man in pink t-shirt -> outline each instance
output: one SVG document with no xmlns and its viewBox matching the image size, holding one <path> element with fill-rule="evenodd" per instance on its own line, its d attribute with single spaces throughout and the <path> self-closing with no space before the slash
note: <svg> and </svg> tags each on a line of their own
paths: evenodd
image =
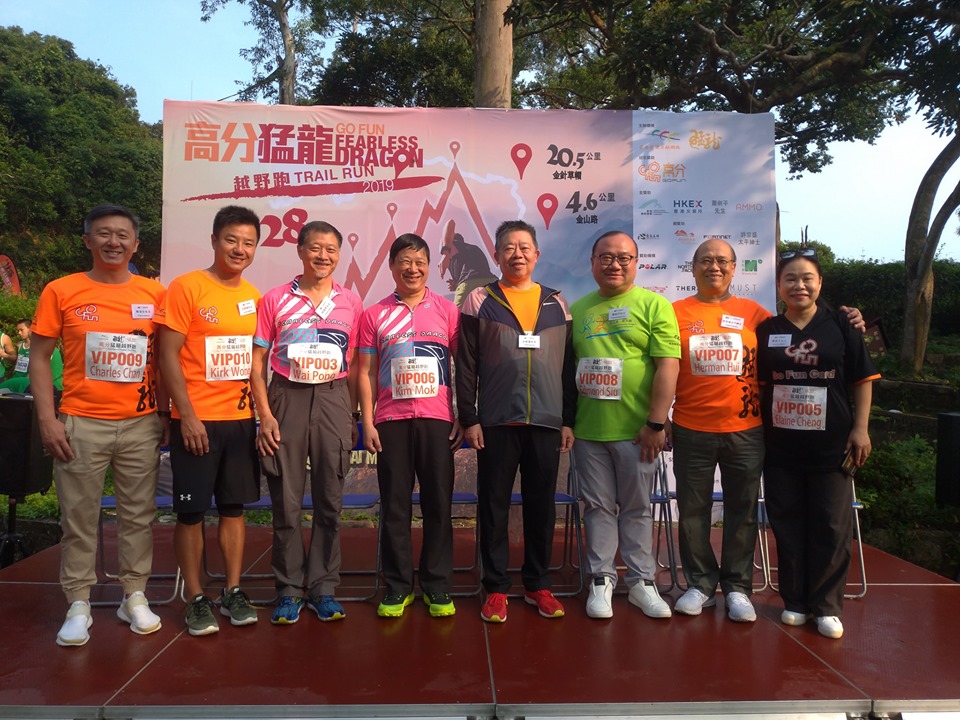
<svg viewBox="0 0 960 720">
<path fill-rule="evenodd" d="M 299 232 L 297 250 L 304 272 L 292 281 L 270 290 L 260 302 L 254 341 L 251 386 L 260 422 L 257 442 L 271 495 L 274 533 L 273 566 L 280 601 L 272 616 L 273 625 L 295 624 L 305 602 L 323 622 L 345 618 L 344 607 L 333 597 L 340 580 L 340 519 L 344 478 L 349 468 L 349 454 L 357 435 L 355 346 L 362 306 L 358 296 L 337 283 L 332 276 L 339 260 L 343 235 L 329 223 L 313 220 Z M 304 553 L 300 521 L 308 474 L 314 509 L 309 553 Z M 274 376 L 267 387 L 267 355 Z"/>
<path fill-rule="evenodd" d="M 394 241 L 389 253 L 389 265 L 396 283 L 396 291 L 364 312 L 360 328 L 358 389 L 365 445 L 369 451 L 379 453 L 377 468 L 381 499 L 381 553 L 386 592 L 377 612 L 382 617 L 400 617 L 413 600 L 413 566 L 411 537 L 412 497 L 415 482 L 419 479 L 423 517 L 423 545 L 420 558 L 420 583 L 431 617 L 453 616 L 455 608 L 450 596 L 452 576 L 452 536 L 451 503 L 454 480 L 453 453 L 464 437 L 452 407 L 452 357 L 456 350 L 460 313 L 454 304 L 427 289 L 430 258 L 427 243 L 415 234 L 403 234 Z"/>
</svg>

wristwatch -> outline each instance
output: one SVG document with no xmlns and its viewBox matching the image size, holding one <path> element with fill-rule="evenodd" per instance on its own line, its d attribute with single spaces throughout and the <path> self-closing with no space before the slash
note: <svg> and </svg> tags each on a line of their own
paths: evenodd
<svg viewBox="0 0 960 720">
<path fill-rule="evenodd" d="M 665 423 L 659 423 L 648 420 L 646 421 L 646 426 L 656 432 L 660 432 L 664 431 Z"/>
</svg>

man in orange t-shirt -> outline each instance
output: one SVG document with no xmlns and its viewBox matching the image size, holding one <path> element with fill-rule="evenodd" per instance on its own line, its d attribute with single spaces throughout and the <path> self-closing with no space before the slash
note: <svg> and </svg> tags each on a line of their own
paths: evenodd
<svg viewBox="0 0 960 720">
<path fill-rule="evenodd" d="M 106 469 L 111 466 L 116 489 L 120 581 L 126 595 L 116 614 L 139 635 L 160 630 L 160 618 L 151 611 L 143 593 L 152 567 L 152 528 L 162 426 L 158 419 L 154 365 L 155 314 L 165 293 L 161 284 L 129 273 L 128 265 L 138 246 L 139 221 L 129 209 L 115 205 L 95 206 L 84 220 L 84 244 L 92 252 L 93 268 L 49 282 L 41 294 L 32 327 L 29 374 L 43 446 L 54 458 L 54 478 L 61 510 L 62 537 L 60 582 L 70 606 L 56 643 L 66 647 L 86 644 L 92 620 L 89 601 L 91 587 L 96 581 L 97 524 Z M 51 362 L 58 338 L 63 342 L 63 396 L 57 416 Z"/>
<path fill-rule="evenodd" d="M 679 542 L 682 565 L 688 588 L 673 608 L 680 614 L 699 615 L 702 608 L 715 606 L 717 585 L 723 588 L 728 617 L 737 622 L 754 622 L 757 616 L 750 600 L 757 526 L 757 500 L 763 460 L 763 438 L 756 373 L 756 327 L 771 314 L 756 302 L 730 294 L 730 285 L 735 272 L 736 256 L 732 246 L 721 240 L 707 240 L 697 248 L 692 262 L 697 294 L 674 303 L 681 336 L 681 358 L 671 428 L 679 514 Z M 723 546 L 719 565 L 710 544 L 712 497 L 716 465 L 720 466 L 724 506 Z"/>
<path fill-rule="evenodd" d="M 214 256 L 212 266 L 177 277 L 170 284 L 160 315 L 160 366 L 173 403 L 170 431 L 174 510 L 177 514 L 174 543 L 187 597 L 186 623 L 190 635 L 208 635 L 219 630 L 212 600 L 203 593 L 200 578 L 203 542 L 203 519 L 214 495 L 217 504 L 219 545 L 224 556 L 226 583 L 221 599 L 220 614 L 230 618 L 231 624 L 241 626 L 257 622 L 257 612 L 239 586 L 245 537 L 244 505 L 259 499 L 260 466 L 255 444 L 256 430 L 249 384 L 259 291 L 241 277 L 244 270 L 252 263 L 260 235 L 260 222 L 254 211 L 238 206 L 226 206 L 215 215 L 211 240 Z"/>
</svg>

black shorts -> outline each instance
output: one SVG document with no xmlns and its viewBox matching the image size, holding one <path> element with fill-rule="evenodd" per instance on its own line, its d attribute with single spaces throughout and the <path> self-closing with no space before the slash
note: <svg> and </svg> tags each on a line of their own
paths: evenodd
<svg viewBox="0 0 960 720">
<path fill-rule="evenodd" d="M 260 463 L 255 443 L 256 431 L 255 420 L 204 421 L 209 443 L 209 451 L 200 457 L 185 450 L 183 443 L 179 419 L 170 422 L 170 456 L 173 479 L 173 510 L 179 513 L 191 513 L 206 512 L 211 506 L 211 499 L 214 495 L 218 505 L 241 505 L 256 502 L 260 496 Z"/>
</svg>

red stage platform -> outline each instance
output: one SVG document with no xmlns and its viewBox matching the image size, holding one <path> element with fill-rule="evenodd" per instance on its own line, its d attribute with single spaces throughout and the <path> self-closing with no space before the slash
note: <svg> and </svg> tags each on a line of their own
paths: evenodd
<svg viewBox="0 0 960 720">
<path fill-rule="evenodd" d="M 612 620 L 589 620 L 583 610 L 585 595 L 565 599 L 566 617 L 547 621 L 519 599 L 510 600 L 508 623 L 490 626 L 479 619 L 479 597 L 458 598 L 456 617 L 432 620 L 419 600 L 398 621 L 377 618 L 375 601 L 348 603 L 346 621 L 322 624 L 307 610 L 295 626 L 271 626 L 266 607 L 257 625 L 238 628 L 222 617 L 219 634 L 194 639 L 184 631 L 182 602 L 154 607 L 164 622 L 160 632 L 140 638 L 116 618 L 115 607 L 95 608 L 90 643 L 80 648 L 60 648 L 53 642 L 67 607 L 57 582 L 59 551 L 54 547 L 0 571 L 3 665 L 0 675 L 0 717 L 20 718 L 583 717 L 720 716 L 806 718 L 960 712 L 960 585 L 867 547 L 868 593 L 864 599 L 846 602 L 842 640 L 823 639 L 812 624 L 797 629 L 779 624 L 780 598 L 770 589 L 753 595 L 760 618 L 754 624 L 735 624 L 726 619 L 722 601 L 699 616 L 652 620 L 617 595 Z M 373 567 L 376 530 L 350 527 L 342 534 L 346 568 Z M 251 527 L 248 536 L 248 569 L 259 572 L 269 571 L 270 530 Z M 155 572 L 173 571 L 171 527 L 157 526 Z M 458 565 L 469 565 L 473 552 L 473 529 L 457 529 Z M 344 594 L 358 594 L 358 583 L 372 584 L 371 575 L 346 575 Z M 267 599 L 273 591 L 269 579 L 247 583 L 252 596 Z M 148 593 L 153 599 L 171 595 L 171 580 L 154 580 Z M 119 599 L 119 587 L 111 584 L 97 589 L 97 599 Z M 115 558 L 113 533 L 107 526 L 108 558 Z M 460 572 L 457 582 L 476 584 L 475 576 Z"/>
</svg>

